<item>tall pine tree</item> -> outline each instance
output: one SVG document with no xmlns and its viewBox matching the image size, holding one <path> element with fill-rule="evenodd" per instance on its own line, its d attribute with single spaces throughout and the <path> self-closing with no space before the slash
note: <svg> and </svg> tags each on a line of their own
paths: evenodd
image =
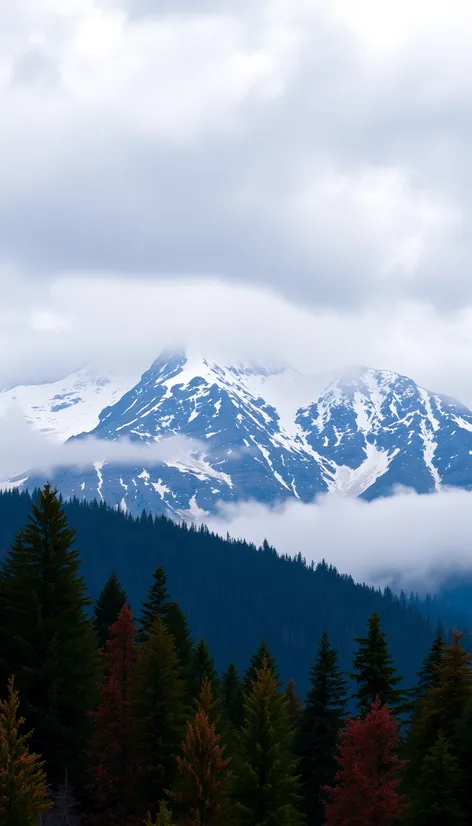
<svg viewBox="0 0 472 826">
<path fill-rule="evenodd" d="M 219 690 L 220 688 L 213 659 L 210 654 L 207 644 L 203 639 L 200 639 L 194 651 L 189 664 L 188 674 L 189 698 L 191 702 L 197 701 L 200 697 L 202 688 L 205 682 L 209 681 L 211 686 L 212 695 L 214 698 L 219 697 Z"/>
<path fill-rule="evenodd" d="M 368 633 L 366 637 L 354 638 L 359 646 L 358 650 L 354 658 L 352 678 L 357 684 L 357 690 L 354 695 L 361 714 L 366 714 L 378 696 L 382 704 L 387 704 L 394 713 L 401 711 L 405 708 L 405 694 L 396 687 L 401 681 L 401 677 L 397 676 L 393 660 L 388 650 L 385 633 L 381 631 L 379 614 L 375 613 L 368 619 Z"/>
<path fill-rule="evenodd" d="M 118 619 L 111 627 L 111 636 L 103 653 L 104 667 L 104 680 L 100 690 L 99 708 L 93 714 L 94 726 L 89 755 L 90 784 L 89 788 L 91 808 L 90 823 L 94 826 L 107 826 L 112 823 L 122 826 L 128 826 L 137 811 L 136 786 L 139 776 L 139 763 L 136 752 L 136 740 L 137 730 L 133 704 L 134 676 L 136 660 L 136 648 L 135 643 L 136 629 L 129 606 L 125 605 L 121 610 Z"/>
<path fill-rule="evenodd" d="M 248 667 L 244 676 L 243 684 L 245 695 L 249 695 L 252 690 L 253 683 L 257 678 L 258 673 L 264 664 L 271 672 L 275 680 L 278 690 L 281 685 L 276 663 L 269 650 L 267 644 L 263 641 L 259 646 L 252 656 Z"/>
<path fill-rule="evenodd" d="M 262 826 L 266 824 L 277 826 L 296 826 L 303 822 L 299 809 L 299 779 L 296 768 L 297 764 L 293 752 L 293 733 L 290 723 L 286 696 L 278 690 L 273 665 L 264 657 L 246 700 L 245 709 L 245 721 L 241 732 L 239 749 L 235 761 L 235 775 L 232 793 L 234 798 L 233 815 L 237 826 Z"/>
<path fill-rule="evenodd" d="M 48 789 L 43 764 L 39 756 L 29 751 L 28 744 L 31 734 L 20 734 L 19 729 L 25 723 L 24 718 L 18 716 L 19 704 L 18 692 L 14 689 L 14 681 L 11 677 L 8 683 L 8 695 L 6 700 L 0 701 L 0 826 L 35 826 L 39 817 L 47 812 L 51 804 L 47 799 Z"/>
<path fill-rule="evenodd" d="M 456 826 L 465 826 L 470 822 L 466 818 L 459 801 L 459 794 L 460 782 L 458 765 L 442 732 L 435 743 L 426 753 L 411 799 L 408 821 L 413 826 Z"/>
<path fill-rule="evenodd" d="M 158 565 L 153 573 L 153 580 L 146 597 L 142 604 L 141 615 L 139 621 L 139 630 L 136 642 L 140 643 L 145 640 L 153 625 L 156 616 L 159 616 L 166 623 L 170 601 L 167 586 L 167 580 L 164 568 Z"/>
<path fill-rule="evenodd" d="M 110 637 L 110 626 L 116 622 L 122 608 L 127 603 L 127 598 L 126 593 L 121 585 L 115 572 L 112 572 L 104 586 L 96 602 L 94 609 L 94 625 L 101 650 L 105 647 L 106 642 Z"/>
<path fill-rule="evenodd" d="M 226 719 L 235 731 L 240 729 L 244 721 L 244 693 L 241 679 L 238 671 L 234 663 L 231 663 L 223 674 L 221 684 L 221 690 L 223 706 L 223 712 Z"/>
<path fill-rule="evenodd" d="M 338 656 L 336 650 L 331 647 L 326 631 L 322 636 L 318 649 L 317 657 L 310 671 L 310 680 L 311 686 L 300 719 L 296 739 L 296 751 L 300 758 L 300 771 L 302 783 L 303 806 L 308 826 L 317 826 L 324 823 L 324 798 L 323 787 L 332 784 L 336 771 L 336 748 L 339 731 L 343 723 L 347 698 L 346 682 L 338 666 Z"/>
<path fill-rule="evenodd" d="M 183 737 L 187 710 L 184 701 L 184 687 L 181 674 L 181 670 L 173 638 L 167 629 L 161 617 L 157 615 L 144 643 L 140 647 L 140 653 L 136 670 L 136 684 L 134 698 L 134 708 L 138 727 L 137 734 L 138 756 L 140 764 L 143 768 L 140 794 L 144 804 L 151 814 L 155 816 L 157 802 L 165 799 L 166 791 L 173 788 L 177 772 L 177 758 Z"/>
<path fill-rule="evenodd" d="M 74 549 L 75 532 L 69 529 L 66 516 L 56 491 L 47 484 L 32 505 L 32 512 L 24 529 L 20 531 L 0 567 L 0 680 L 5 686 L 9 675 L 13 673 L 19 690 L 22 712 L 33 729 L 32 748 L 45 758 L 49 778 L 54 787 L 60 784 L 66 767 L 73 783 L 77 783 L 88 734 L 88 713 L 95 703 L 98 656 L 92 622 L 87 615 L 90 600 L 86 596 L 86 585 L 80 573 L 79 552 Z"/>
</svg>

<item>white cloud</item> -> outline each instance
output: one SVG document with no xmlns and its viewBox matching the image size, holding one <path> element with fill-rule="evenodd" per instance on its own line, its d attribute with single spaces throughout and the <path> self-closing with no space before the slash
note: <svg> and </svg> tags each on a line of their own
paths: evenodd
<svg viewBox="0 0 472 826">
<path fill-rule="evenodd" d="M 425 590 L 435 585 L 453 571 L 472 570 L 472 553 L 468 539 L 472 530 L 472 493 L 461 490 L 450 491 L 426 495 L 406 492 L 372 502 L 326 495 L 319 498 L 316 504 L 309 505 L 293 502 L 273 511 L 257 503 L 225 508 L 222 519 L 210 519 L 209 526 L 224 535 L 228 530 L 233 537 L 243 537 L 260 545 L 265 538 L 281 553 L 295 554 L 299 552 L 310 562 L 324 559 L 342 572 L 349 572 L 356 580 L 385 585 L 392 581 Z"/>
</svg>

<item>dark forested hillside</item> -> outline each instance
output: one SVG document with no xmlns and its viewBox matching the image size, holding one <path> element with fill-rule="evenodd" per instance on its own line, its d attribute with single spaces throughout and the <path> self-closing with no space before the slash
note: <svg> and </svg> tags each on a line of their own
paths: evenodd
<svg viewBox="0 0 472 826">
<path fill-rule="evenodd" d="M 393 596 L 354 582 L 323 562 L 310 569 L 301 558 L 294 560 L 279 557 L 267 544 L 259 549 L 249 543 L 221 538 L 202 528 L 179 526 L 164 517 L 154 518 L 145 514 L 137 520 L 101 504 L 73 501 L 65 505 L 70 525 L 77 531 L 77 544 L 83 560 L 83 570 L 91 597 L 96 598 L 113 568 L 126 589 L 130 603 L 136 612 L 150 584 L 152 572 L 159 563 L 166 569 L 170 594 L 186 613 L 194 638 L 204 637 L 220 671 L 232 660 L 243 670 L 255 646 L 264 639 L 278 662 L 282 679 L 293 678 L 300 694 L 307 689 L 307 675 L 323 630 L 327 630 L 332 643 L 339 651 L 341 668 L 350 671 L 355 637 L 364 634 L 367 619 L 375 610 L 380 614 L 398 670 L 410 685 L 434 636 L 434 625 L 418 610 Z M 24 493 L 6 492 L 0 495 L 0 552 L 4 552 L 26 520 L 30 511 L 30 497 Z M 320 560 L 330 549 L 320 548 Z"/>
</svg>

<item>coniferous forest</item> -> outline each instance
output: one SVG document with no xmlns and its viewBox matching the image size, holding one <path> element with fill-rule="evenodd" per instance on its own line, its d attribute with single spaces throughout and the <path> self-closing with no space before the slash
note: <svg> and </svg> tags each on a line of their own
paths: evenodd
<svg viewBox="0 0 472 826">
<path fill-rule="evenodd" d="M 325 564 L 309 567 L 300 559 L 280 559 L 268 545 L 260 549 L 146 516 L 134 521 L 105 507 L 62 502 L 48 485 L 32 497 L 15 493 L 2 495 L 0 595 L 0 826 L 66 825 L 155 826 L 161 824 L 212 826 L 317 826 L 370 826 L 472 824 L 472 667 L 465 636 L 436 627 L 411 601 L 356 584 Z M 147 586 L 141 591 L 141 559 L 146 559 Z M 261 589 L 260 609 L 254 595 Z M 86 577 L 95 571 L 93 586 Z M 125 550 L 131 554 L 125 569 Z"/>
</svg>

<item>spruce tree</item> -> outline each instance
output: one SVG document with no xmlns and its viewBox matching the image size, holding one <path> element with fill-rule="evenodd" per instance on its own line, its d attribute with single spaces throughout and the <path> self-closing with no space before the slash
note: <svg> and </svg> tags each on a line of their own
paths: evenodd
<svg viewBox="0 0 472 826">
<path fill-rule="evenodd" d="M 75 532 L 69 529 L 66 516 L 56 491 L 47 484 L 32 505 L 32 512 L 24 529 L 20 531 L 0 567 L 0 678 L 5 686 L 9 674 L 13 674 L 19 691 L 22 712 L 33 729 L 31 747 L 45 759 L 49 779 L 55 788 L 61 781 L 66 767 L 75 786 L 81 777 L 80 769 L 88 734 L 88 713 L 95 703 L 98 656 L 92 622 L 87 615 L 90 601 L 86 596 L 86 585 L 80 573 L 79 553 L 74 548 Z"/>
<path fill-rule="evenodd" d="M 303 822 L 299 809 L 299 778 L 297 774 L 297 763 L 292 750 L 293 736 L 285 694 L 278 691 L 273 665 L 264 657 L 245 703 L 245 721 L 241 732 L 239 749 L 235 761 L 235 775 L 232 793 L 234 804 L 232 808 L 235 823 L 239 826 L 261 826 L 271 824 L 275 826 L 297 826 Z"/>
<path fill-rule="evenodd" d="M 177 652 L 181 666 L 185 671 L 189 666 L 193 652 L 193 643 L 186 617 L 176 602 L 170 602 L 166 610 L 166 623 L 169 631 L 173 636 Z"/>
<path fill-rule="evenodd" d="M 136 628 L 129 607 L 125 604 L 121 610 L 118 619 L 110 628 L 111 637 L 107 642 L 103 655 L 104 667 L 104 678 L 100 691 L 100 700 L 98 708 L 93 714 L 94 727 L 89 754 L 89 767 L 90 781 L 89 790 L 92 809 L 89 819 L 92 826 L 108 826 L 109 822 L 125 826 L 134 816 L 137 808 L 136 785 L 139 778 L 139 763 L 136 752 L 136 740 L 137 728 L 133 705 L 134 678 L 136 661 L 136 648 L 135 644 Z"/>
<path fill-rule="evenodd" d="M 457 763 L 442 732 L 436 741 L 426 754 L 411 799 L 408 821 L 413 826 L 455 826 L 463 826 L 470 821 L 466 820 L 458 799 L 459 793 L 459 773 Z"/>
<path fill-rule="evenodd" d="M 107 640 L 110 639 L 110 626 L 116 622 L 123 606 L 127 601 L 126 593 L 122 587 L 115 572 L 112 572 L 104 586 L 96 602 L 94 610 L 94 625 L 100 648 L 104 648 Z"/>
<path fill-rule="evenodd" d="M 458 784 L 458 799 L 462 809 L 466 817 L 467 823 L 472 823 L 472 795 L 470 792 L 472 773 L 472 698 L 465 709 L 458 722 L 456 730 L 452 740 L 452 751 L 457 761 L 459 777 Z"/>
<path fill-rule="evenodd" d="M 148 812 L 144 825 L 145 826 L 172 826 L 172 822 L 173 823 L 171 810 L 169 809 L 168 805 L 165 801 L 161 801 L 159 805 L 159 810 L 155 818 L 152 818 L 150 813 Z"/>
<path fill-rule="evenodd" d="M 221 684 L 221 691 L 223 707 L 223 711 L 226 719 L 236 732 L 240 729 L 244 721 L 244 693 L 241 679 L 238 671 L 234 663 L 231 663 L 223 674 Z"/>
<path fill-rule="evenodd" d="M 201 694 L 202 687 L 206 681 L 210 682 L 213 697 L 219 697 L 219 683 L 216 672 L 213 658 L 211 656 L 206 642 L 202 639 L 200 639 L 194 651 L 189 664 L 188 674 L 189 698 L 191 702 L 197 701 Z"/>
<path fill-rule="evenodd" d="M 39 817 L 47 812 L 51 805 L 47 798 L 48 788 L 43 762 L 38 755 L 30 752 L 28 746 L 31 734 L 20 734 L 19 730 L 25 721 L 18 713 L 20 703 L 18 693 L 14 687 L 14 681 L 11 677 L 8 682 L 8 690 L 7 699 L 0 701 L 0 826 L 35 826 Z"/>
<path fill-rule="evenodd" d="M 316 659 L 310 670 L 310 689 L 300 719 L 296 737 L 296 751 L 300 758 L 301 789 L 307 826 L 315 826 L 324 823 L 324 798 L 323 787 L 332 784 L 336 773 L 336 748 L 338 735 L 343 723 L 347 698 L 346 682 L 338 666 L 338 655 L 335 649 L 331 647 L 327 633 L 324 631 L 319 645 Z"/>
<path fill-rule="evenodd" d="M 422 702 L 431 688 L 437 684 L 439 677 L 439 670 L 442 663 L 446 644 L 441 632 L 438 632 L 426 657 L 418 674 L 418 678 L 415 695 L 416 702 Z"/>
<path fill-rule="evenodd" d="M 180 779 L 178 792 L 172 794 L 173 798 L 181 804 L 183 813 L 182 826 L 219 826 L 225 822 L 224 811 L 230 774 L 228 766 L 230 761 L 225 755 L 225 748 L 217 731 L 218 718 L 215 718 L 215 704 L 212 699 L 210 680 L 206 680 L 203 684 L 195 718 L 188 723 L 186 736 L 182 748 L 182 756 L 177 759 Z"/>
<path fill-rule="evenodd" d="M 354 640 L 360 645 L 353 661 L 353 672 L 350 677 L 357 682 L 357 690 L 354 695 L 361 714 L 365 714 L 379 696 L 381 704 L 387 704 L 393 713 L 402 711 L 405 707 L 405 699 L 404 692 L 395 687 L 400 683 L 402 678 L 396 675 L 393 659 L 388 650 L 385 633 L 380 630 L 380 616 L 375 612 L 368 620 L 368 633 L 365 638 L 359 637 Z"/>
<path fill-rule="evenodd" d="M 151 629 L 157 615 L 166 623 L 170 601 L 167 586 L 167 580 L 164 568 L 160 564 L 153 572 L 153 580 L 146 597 L 142 604 L 141 615 L 139 621 L 139 630 L 137 638 L 137 643 L 142 643 Z"/>
<path fill-rule="evenodd" d="M 302 708 L 301 702 L 296 692 L 296 688 L 293 679 L 290 678 L 285 689 L 285 696 L 286 696 L 290 722 L 294 731 L 298 724 Z"/>
<path fill-rule="evenodd" d="M 181 670 L 173 639 L 160 616 L 156 616 L 153 625 L 140 649 L 140 655 L 137 663 L 134 699 L 134 709 L 137 722 L 137 742 L 139 763 L 143 768 L 143 775 L 140 782 L 141 788 L 140 795 L 144 805 L 154 816 L 157 801 L 165 799 L 166 791 L 173 788 L 177 770 L 177 757 L 183 737 L 187 710 L 184 701 L 184 687 L 181 674 Z"/>
<path fill-rule="evenodd" d="M 264 662 L 274 677 L 278 690 L 281 685 L 276 663 L 269 650 L 264 640 L 252 656 L 248 667 L 244 676 L 243 684 L 244 692 L 246 696 L 251 692 L 253 683 L 257 679 L 257 675 Z"/>
</svg>

